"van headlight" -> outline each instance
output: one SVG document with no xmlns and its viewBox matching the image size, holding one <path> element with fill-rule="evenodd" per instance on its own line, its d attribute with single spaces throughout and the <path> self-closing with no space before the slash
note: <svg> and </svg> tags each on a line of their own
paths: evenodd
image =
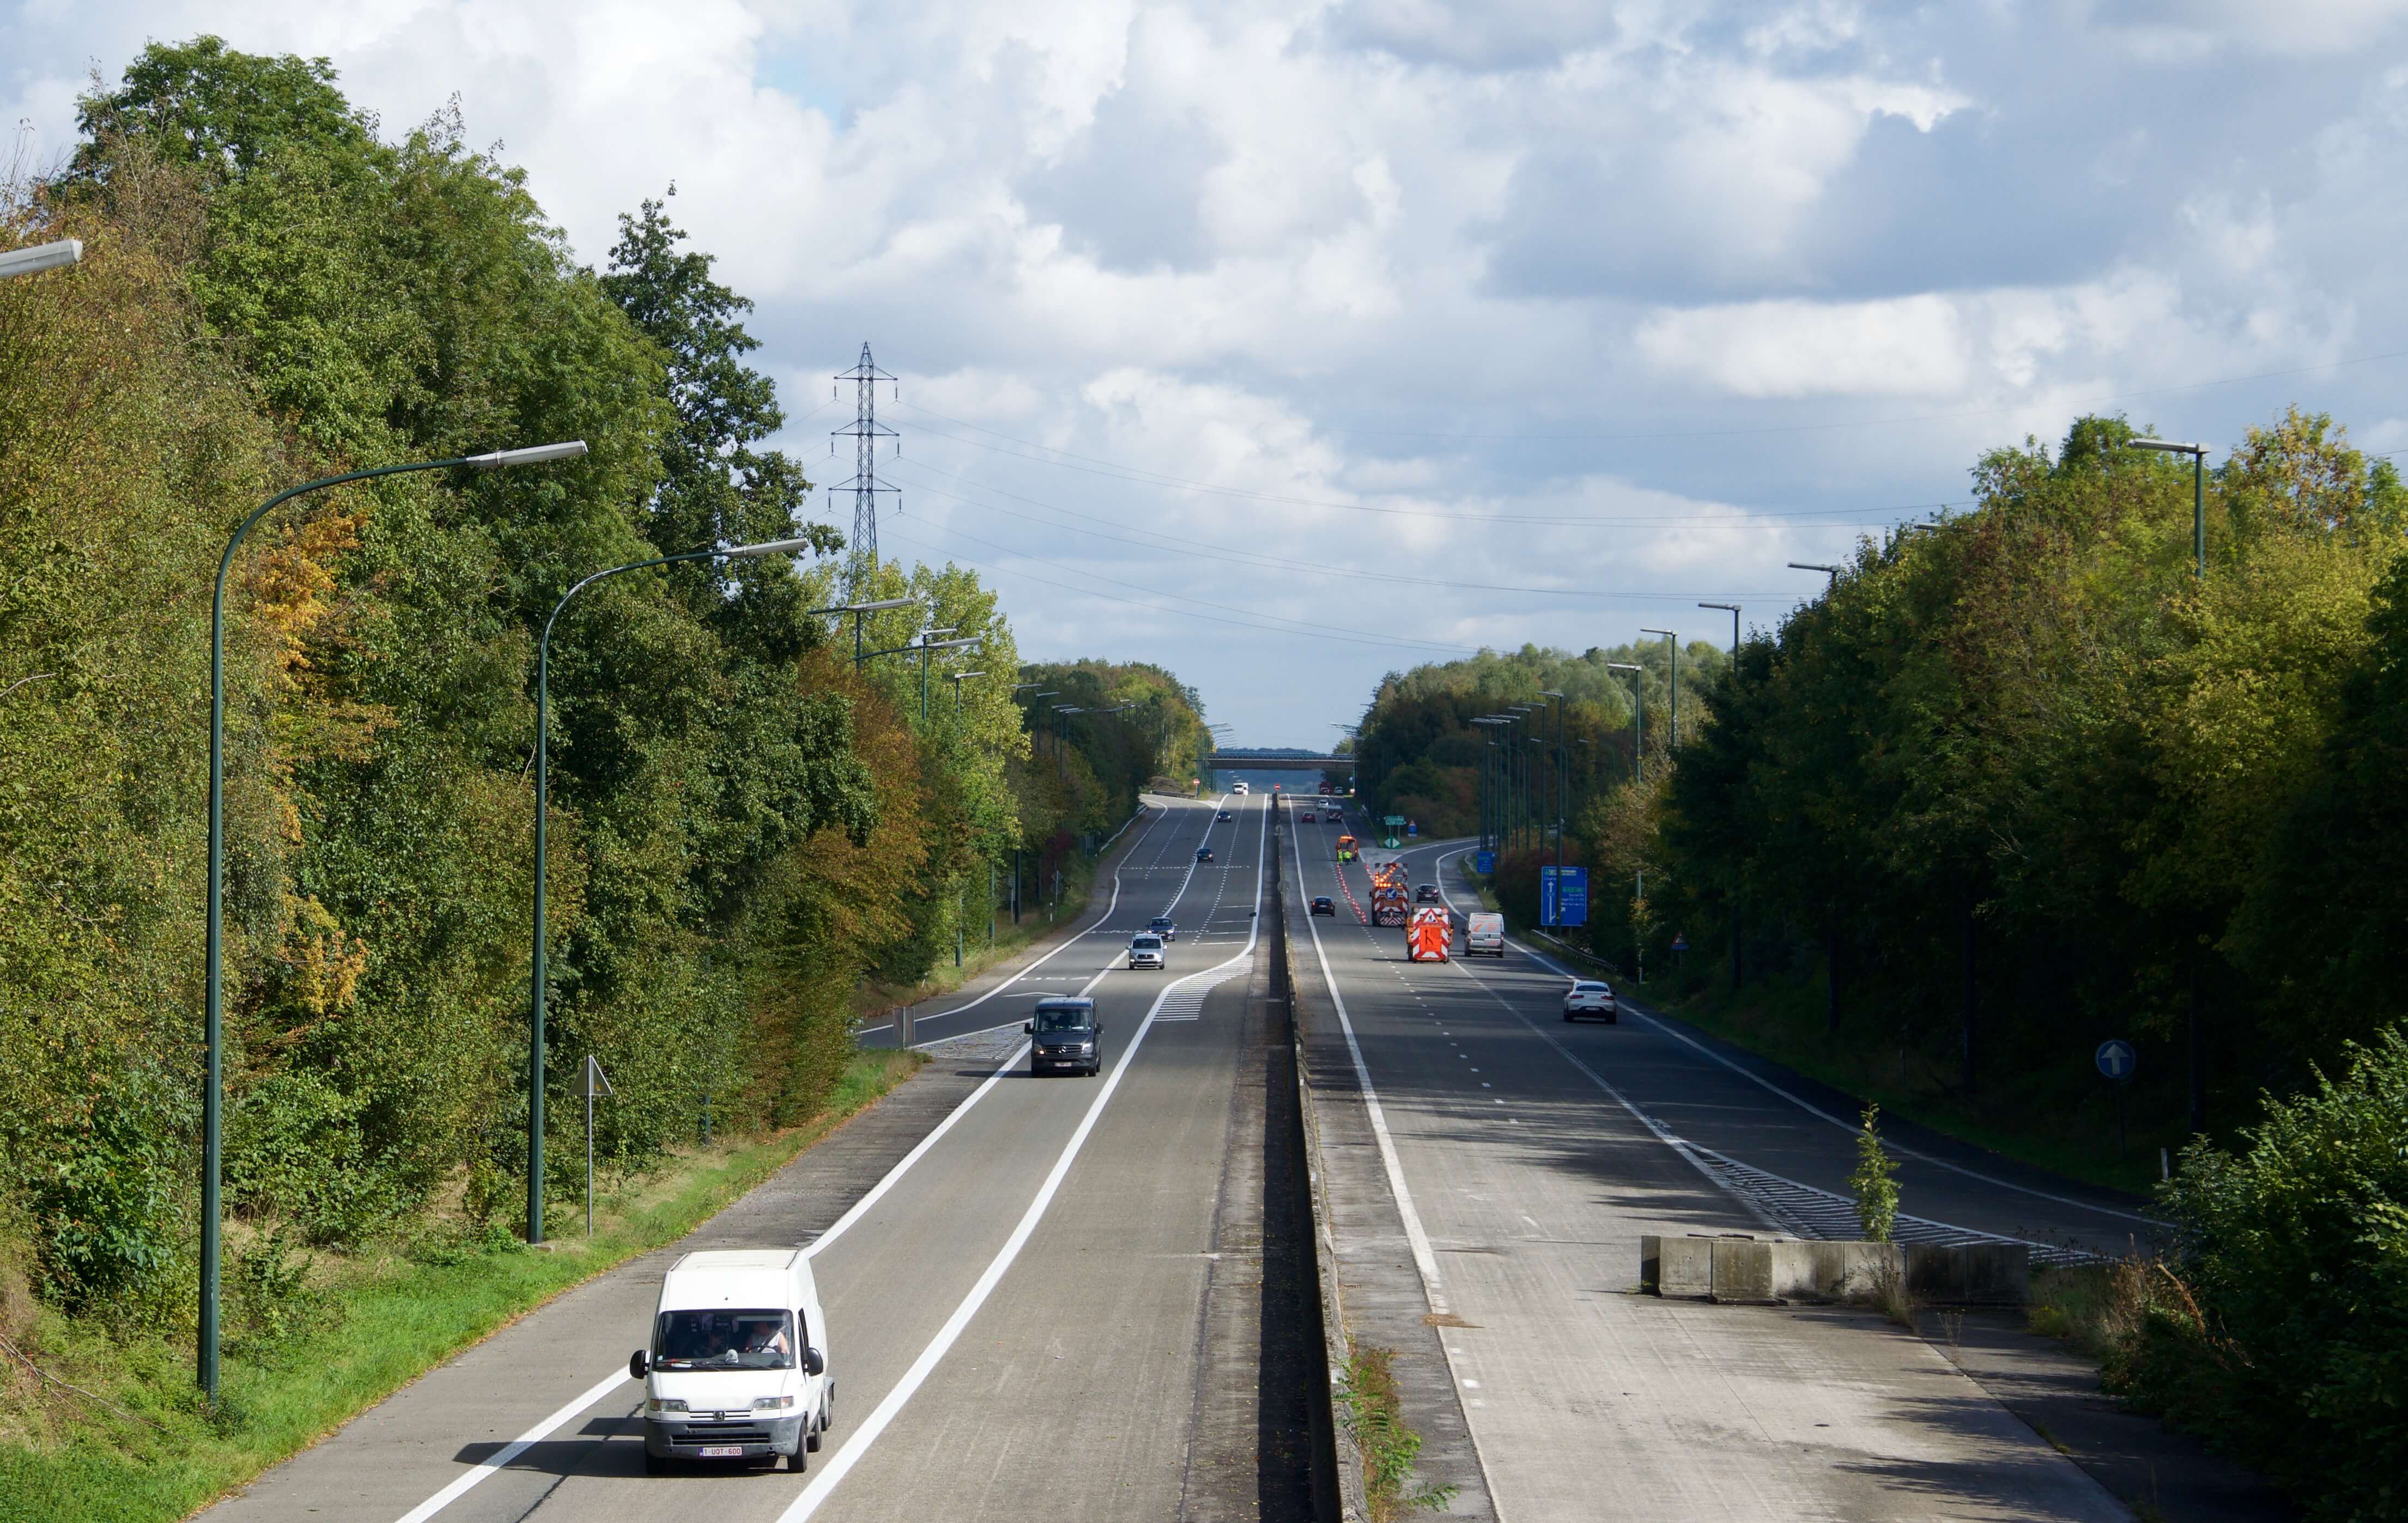
<svg viewBox="0 0 2408 1523">
<path fill-rule="evenodd" d="M 647 1400 L 646 1408 L 648 1413 L 683 1413 L 689 1410 L 687 1401 L 683 1399 L 670 1398 L 654 1398 Z"/>
<path fill-rule="evenodd" d="M 796 1397 L 790 1395 L 756 1397 L 752 1401 L 752 1408 L 754 1412 L 790 1410 L 796 1403 Z"/>
</svg>

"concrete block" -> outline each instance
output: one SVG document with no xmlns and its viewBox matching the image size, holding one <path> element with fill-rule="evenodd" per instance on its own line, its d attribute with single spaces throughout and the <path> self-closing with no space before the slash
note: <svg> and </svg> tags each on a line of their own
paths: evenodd
<svg viewBox="0 0 2408 1523">
<path fill-rule="evenodd" d="M 2029 1279 L 2029 1247 L 2021 1243 L 1987 1243 L 1952 1245 L 1909 1244 L 1905 1246 L 1904 1270 L 1908 1293 L 1921 1301 L 1962 1305 L 2021 1305 L 2028 1300 Z"/>
<path fill-rule="evenodd" d="M 1694 1236 L 1672 1237 L 1647 1235 L 1641 1237 L 1641 1288 L 1669 1299 L 1709 1299 L 1713 1291 L 1711 1238 Z"/>
<path fill-rule="evenodd" d="M 1772 1287 L 1774 1243 L 1745 1238 L 1725 1238 L 1711 1239 L 1712 1271 L 1712 1300 L 1725 1304 L 1770 1304 L 1777 1300 Z"/>
<path fill-rule="evenodd" d="M 1871 1300 L 1883 1274 L 1903 1274 L 1903 1260 L 1899 1245 L 1866 1242 L 1783 1241 L 1772 1245 L 1772 1294 L 1786 1301 L 1845 1301 Z"/>
</svg>

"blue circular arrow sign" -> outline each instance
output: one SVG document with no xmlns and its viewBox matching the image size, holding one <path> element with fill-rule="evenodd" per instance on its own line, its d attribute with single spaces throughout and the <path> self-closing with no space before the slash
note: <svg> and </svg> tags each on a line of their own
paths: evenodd
<svg viewBox="0 0 2408 1523">
<path fill-rule="evenodd" d="M 2129 1080 L 2137 1068 L 2137 1055 L 2130 1042 L 2118 1039 L 2113 1039 L 2100 1044 L 2094 1056 L 2096 1066 L 2102 1075 L 2113 1081 Z"/>
</svg>

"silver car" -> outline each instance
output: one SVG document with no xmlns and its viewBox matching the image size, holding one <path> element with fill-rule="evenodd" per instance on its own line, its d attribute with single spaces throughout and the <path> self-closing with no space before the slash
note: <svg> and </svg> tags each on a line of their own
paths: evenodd
<svg viewBox="0 0 2408 1523">
<path fill-rule="evenodd" d="M 1149 968 L 1161 970 L 1166 968 L 1164 940 L 1159 936 L 1149 933 L 1141 933 L 1134 937 L 1129 946 L 1127 966 L 1133 970 Z"/>
</svg>

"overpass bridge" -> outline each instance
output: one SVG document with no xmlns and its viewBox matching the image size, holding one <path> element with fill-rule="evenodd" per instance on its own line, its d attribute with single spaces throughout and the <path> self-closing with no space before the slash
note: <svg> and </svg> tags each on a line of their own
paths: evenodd
<svg viewBox="0 0 2408 1523">
<path fill-rule="evenodd" d="M 1336 770 L 1351 770 L 1355 762 L 1353 755 L 1319 755 L 1289 754 L 1251 754 L 1240 752 L 1214 752 L 1209 758 L 1210 766 L 1218 770 L 1262 770 L 1323 772 Z"/>
</svg>

